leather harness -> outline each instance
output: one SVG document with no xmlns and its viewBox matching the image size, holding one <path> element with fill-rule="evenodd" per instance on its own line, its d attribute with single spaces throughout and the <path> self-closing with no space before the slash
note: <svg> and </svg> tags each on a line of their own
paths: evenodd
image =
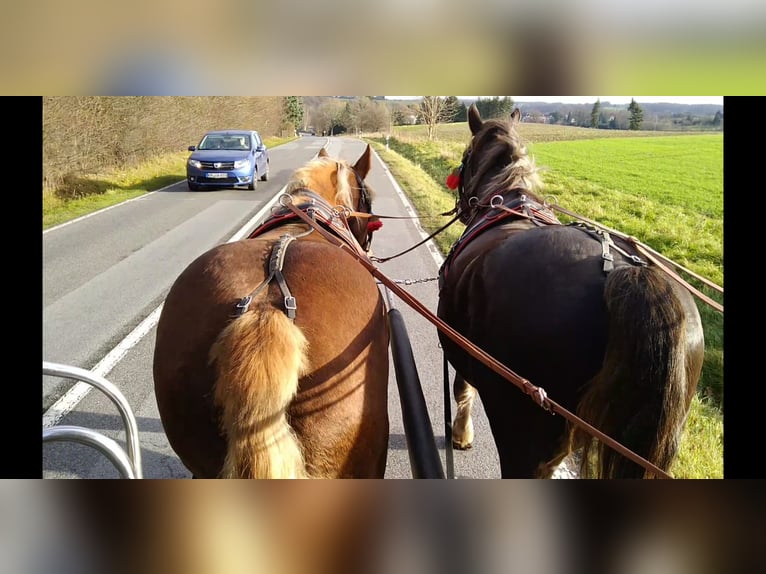
<svg viewBox="0 0 766 574">
<path fill-rule="evenodd" d="M 300 197 L 309 200 L 294 206 L 316 223 L 340 239 L 357 253 L 364 255 L 365 251 L 351 231 L 347 219 L 350 210 L 343 208 L 339 209 L 331 207 L 324 198 L 308 189 L 299 189 Z M 270 284 L 272 280 L 276 280 L 284 298 L 283 304 L 286 315 L 292 320 L 296 318 L 297 303 L 295 298 L 291 293 L 282 272 L 287 248 L 292 242 L 313 232 L 314 228 L 310 225 L 308 231 L 297 235 L 283 234 L 272 247 L 267 276 L 251 293 L 240 299 L 235 308 L 235 316 L 239 316 L 246 312 L 255 297 Z M 303 222 L 292 208 L 293 195 L 285 195 L 280 198 L 281 209 L 276 210 L 272 215 L 248 235 L 247 239 L 254 239 L 271 230 L 288 223 Z M 368 196 L 362 182 L 362 203 L 367 209 L 371 207 Z M 369 236 L 365 243 L 369 245 Z"/>
<path fill-rule="evenodd" d="M 473 240 L 484 232 L 504 222 L 525 218 L 531 221 L 535 226 L 556 225 L 562 224 L 549 207 L 530 198 L 523 193 L 518 194 L 509 196 L 495 195 L 490 199 L 489 204 L 480 204 L 478 200 L 468 203 L 473 207 L 489 207 L 488 211 L 466 228 L 459 238 L 453 245 L 439 271 L 439 286 L 440 290 L 451 265 L 456 256 Z M 632 264 L 646 266 L 646 262 L 616 245 L 607 231 L 579 220 L 568 225 L 579 229 L 600 242 L 602 247 L 603 270 L 606 275 L 614 269 L 614 256 L 610 250 L 618 251 L 623 254 Z M 526 191 L 519 188 L 514 188 L 509 191 Z"/>
</svg>

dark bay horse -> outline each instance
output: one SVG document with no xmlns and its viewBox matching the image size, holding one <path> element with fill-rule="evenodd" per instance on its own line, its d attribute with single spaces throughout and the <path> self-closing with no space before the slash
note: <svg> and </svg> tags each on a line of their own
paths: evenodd
<svg viewBox="0 0 766 574">
<path fill-rule="evenodd" d="M 549 398 L 666 472 L 673 462 L 701 371 L 704 349 L 702 322 L 692 295 L 657 267 L 640 259 L 629 243 L 585 226 L 561 224 L 540 198 L 542 183 L 536 168 L 515 128 L 521 112 L 515 109 L 510 121 L 483 120 L 474 105 L 467 112 L 472 138 L 453 177 L 459 178 L 457 208 L 466 229 L 449 254 L 441 271 L 438 316 L 468 339 L 522 377 L 546 391 Z M 445 355 L 457 373 L 453 393 L 459 405 L 452 431 L 455 448 L 468 448 L 473 438 L 471 409 L 477 390 L 486 411 L 499 455 L 503 478 L 548 477 L 569 452 L 581 451 L 581 477 L 624 478 L 653 477 L 652 473 L 597 441 L 582 429 L 543 409 L 521 390 L 480 363 L 440 332 Z"/>
<path fill-rule="evenodd" d="M 384 303 L 375 280 L 351 254 L 333 245 L 284 205 L 246 239 L 217 246 L 193 261 L 179 276 L 168 293 L 157 328 L 153 370 L 156 398 L 165 432 L 174 450 L 195 478 L 292 478 L 383 477 L 386 463 L 389 426 L 387 406 L 388 376 L 388 334 Z M 371 212 L 372 191 L 364 181 L 372 165 L 369 145 L 354 165 L 329 157 L 323 148 L 316 159 L 294 173 L 285 197 L 358 250 L 369 250 L 373 228 L 361 214 Z"/>
</svg>

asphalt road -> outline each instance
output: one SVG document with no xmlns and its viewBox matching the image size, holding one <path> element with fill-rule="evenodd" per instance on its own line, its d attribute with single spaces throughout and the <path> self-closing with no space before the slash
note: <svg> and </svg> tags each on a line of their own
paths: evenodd
<svg viewBox="0 0 766 574">
<path fill-rule="evenodd" d="M 194 258 L 216 245 L 245 235 L 263 219 L 293 172 L 326 146 L 331 155 L 354 161 L 361 155 L 365 144 L 358 139 L 304 137 L 271 150 L 270 181 L 260 183 L 255 191 L 232 189 L 208 192 L 189 192 L 184 181 L 43 233 L 43 357 L 46 361 L 89 369 L 117 386 L 126 397 L 138 422 L 144 478 L 187 478 L 191 476 L 168 445 L 155 402 L 151 372 L 156 322 L 160 307 L 173 281 Z M 125 433 L 117 409 L 101 392 L 94 390 L 79 398 L 75 391 L 85 387 L 67 379 L 43 376 L 43 424 L 74 425 L 97 431 L 125 446 Z M 436 327 L 393 295 L 391 302 L 403 314 L 442 463 L 447 468 L 444 433 L 443 366 Z M 43 444 L 43 478 L 119 478 L 119 473 L 109 460 L 89 445 L 57 441 Z M 440 257 L 434 246 L 423 245 L 407 254 L 378 266 L 390 279 L 418 281 L 404 288 L 435 313 L 437 303 L 437 274 Z M 456 478 L 500 478 L 499 463 L 480 401 L 475 408 L 476 443 L 471 451 L 453 453 Z M 411 470 L 401 418 L 401 407 L 392 362 L 389 384 L 390 439 L 386 478 L 411 478 Z M 384 164 L 376 157 L 367 181 L 376 193 L 372 209 L 379 214 L 399 217 L 416 215 Z M 381 257 L 397 254 L 425 237 L 416 219 L 385 219 L 373 242 L 374 254 Z"/>
</svg>

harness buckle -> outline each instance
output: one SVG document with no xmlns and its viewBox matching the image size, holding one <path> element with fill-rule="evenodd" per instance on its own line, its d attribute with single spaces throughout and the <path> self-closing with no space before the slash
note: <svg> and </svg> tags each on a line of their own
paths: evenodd
<svg viewBox="0 0 766 574">
<path fill-rule="evenodd" d="M 295 298 L 292 296 L 286 296 L 284 299 L 284 303 L 285 309 L 287 313 L 288 318 L 295 319 L 297 306 Z"/>
<path fill-rule="evenodd" d="M 249 306 L 252 301 L 252 296 L 248 295 L 239 301 L 236 306 L 236 310 L 237 315 L 241 315 L 246 312 Z"/>
<path fill-rule="evenodd" d="M 647 266 L 649 264 L 643 260 L 639 257 L 635 255 L 626 255 L 626 258 L 630 259 L 631 261 L 637 265 L 643 266 Z"/>
</svg>

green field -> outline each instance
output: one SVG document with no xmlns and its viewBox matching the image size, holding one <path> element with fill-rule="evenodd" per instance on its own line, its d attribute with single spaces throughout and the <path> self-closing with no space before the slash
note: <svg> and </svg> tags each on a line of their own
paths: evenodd
<svg viewBox="0 0 766 574">
<path fill-rule="evenodd" d="M 541 170 L 546 194 L 552 194 L 562 207 L 637 238 L 670 259 L 723 287 L 723 137 L 721 133 L 689 134 L 645 131 L 631 132 L 533 124 L 519 124 L 519 131 Z M 424 228 L 432 232 L 445 223 L 446 218 L 432 217 L 455 206 L 455 196 L 444 183 L 448 174 L 459 162 L 470 136 L 467 123 L 438 126 L 437 141 L 427 141 L 423 126 L 398 127 L 393 131 L 387 150 L 385 137 L 372 134 L 369 138 L 421 215 Z M 681 452 L 673 471 L 676 476 L 686 478 L 723 478 L 723 316 L 700 301 L 706 340 L 706 351 L 702 377 L 682 443 Z M 462 230 L 462 225 L 457 224 L 435 240 L 445 254 Z M 703 292 L 722 303 L 722 296 L 705 286 Z"/>
</svg>

